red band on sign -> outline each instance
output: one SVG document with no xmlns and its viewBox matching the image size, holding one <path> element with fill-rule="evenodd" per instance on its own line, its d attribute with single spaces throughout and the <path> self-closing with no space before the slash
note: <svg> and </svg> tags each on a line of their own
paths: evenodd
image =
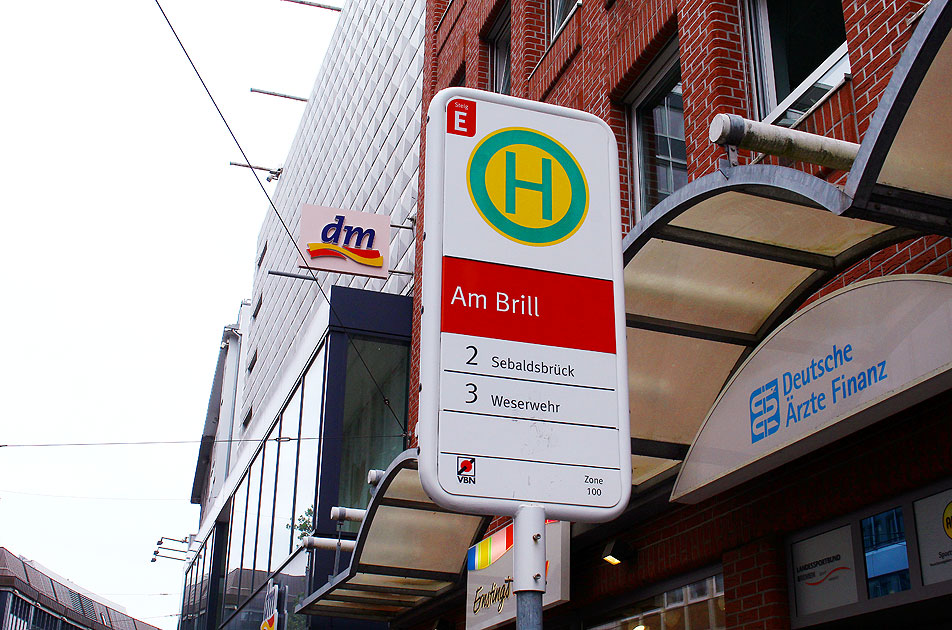
<svg viewBox="0 0 952 630">
<path fill-rule="evenodd" d="M 611 353 L 616 351 L 612 283 L 608 281 L 448 257 L 443 257 L 443 272 L 441 332 L 445 332 L 560 347 Z"/>
</svg>

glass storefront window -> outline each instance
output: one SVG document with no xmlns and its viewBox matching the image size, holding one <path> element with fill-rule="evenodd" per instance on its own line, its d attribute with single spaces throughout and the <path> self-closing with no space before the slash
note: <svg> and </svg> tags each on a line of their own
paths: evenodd
<svg viewBox="0 0 952 630">
<path fill-rule="evenodd" d="M 321 438 L 321 421 L 325 382 L 324 375 L 326 350 L 322 350 L 313 361 L 304 378 L 303 387 L 303 406 L 301 415 L 299 449 L 294 506 L 294 546 L 313 531 L 316 500 L 316 488 L 319 457 L 323 442 Z"/>
<path fill-rule="evenodd" d="M 258 522 L 258 513 L 261 485 L 262 460 L 259 453 L 251 465 L 248 475 L 248 484 L 249 488 L 245 538 L 241 574 L 241 588 L 239 602 L 251 595 L 254 588 L 255 549 L 257 540 Z"/>
<path fill-rule="evenodd" d="M 270 567 L 272 571 L 285 561 L 292 550 L 293 516 L 293 507 L 299 431 L 301 404 L 300 388 L 297 387 L 282 415 L 280 423 L 280 438 L 277 454 L 277 474 L 273 531 Z"/>
<path fill-rule="evenodd" d="M 664 630 L 686 630 L 686 626 L 683 607 L 674 608 L 665 610 L 663 617 L 663 626 Z"/>
<path fill-rule="evenodd" d="M 226 572 L 224 606 L 224 614 L 228 615 L 237 608 L 239 598 L 242 557 L 244 542 L 244 529 L 248 488 L 247 477 L 239 485 L 232 499 L 232 513 L 229 525 L 229 546 Z"/>
<path fill-rule="evenodd" d="M 300 549 L 289 563 L 278 573 L 274 574 L 272 578 L 275 584 L 286 590 L 286 608 L 279 612 L 288 614 L 285 630 L 306 630 L 309 626 L 309 617 L 305 615 L 297 615 L 292 612 L 296 607 L 307 595 L 307 575 L 308 553 Z M 245 605 L 222 626 L 222 630 L 260 630 L 267 589 L 262 589 Z"/>
<path fill-rule="evenodd" d="M 726 628 L 725 609 L 723 590 L 723 576 L 719 574 L 668 591 L 663 594 L 643 600 L 621 611 L 615 620 L 595 626 L 587 626 L 588 630 L 722 630 Z"/>
<path fill-rule="evenodd" d="M 911 589 L 909 566 L 902 507 L 898 507 L 863 519 L 861 523 L 866 570 L 868 595 L 871 599 Z"/>
<path fill-rule="evenodd" d="M 409 359 L 409 348 L 406 344 L 366 338 L 351 338 L 348 350 L 341 450 L 340 479 L 338 504 L 345 507 L 365 508 L 370 498 L 370 488 L 366 481 L 367 471 L 371 469 L 384 469 L 404 449 L 406 420 Z M 345 531 L 357 532 L 360 523 L 347 522 L 341 527 Z"/>
<path fill-rule="evenodd" d="M 279 426 L 275 425 L 270 432 L 262 450 L 257 457 L 262 457 L 262 471 L 261 498 L 259 510 L 254 580 L 254 588 L 258 588 L 266 580 L 269 573 L 269 562 L 272 543 L 272 536 L 275 496 L 275 485 L 277 470 L 277 453 L 279 444 L 273 439 L 279 436 Z"/>
</svg>

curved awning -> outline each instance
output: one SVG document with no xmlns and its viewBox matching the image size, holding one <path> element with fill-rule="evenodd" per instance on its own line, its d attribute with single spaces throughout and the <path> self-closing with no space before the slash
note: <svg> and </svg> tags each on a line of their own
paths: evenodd
<svg viewBox="0 0 952 630">
<path fill-rule="evenodd" d="M 933 0 L 922 16 L 877 107 L 843 191 L 811 175 L 780 166 L 752 165 L 729 168 L 691 182 L 653 209 L 625 240 L 625 265 L 633 478 L 635 485 L 675 466 L 684 455 L 729 377 L 760 342 L 819 288 L 851 265 L 890 244 L 927 233 L 952 235 L 952 161 L 947 154 L 952 146 L 952 110 L 946 100 L 952 80 L 952 8 L 947 0 Z"/>
<path fill-rule="evenodd" d="M 845 191 L 854 200 L 849 215 L 915 227 L 934 233 L 952 234 L 952 160 L 949 153 L 952 148 L 952 109 L 948 100 L 952 83 L 952 42 L 947 38 L 952 26 L 952 8 L 946 0 L 933 0 L 922 16 L 895 69 L 874 114 L 848 178 Z"/>
<path fill-rule="evenodd" d="M 927 275 L 899 275 L 869 280 L 848 286 L 809 305 L 779 326 L 747 359 L 724 388 L 704 422 L 684 462 L 672 492 L 672 500 L 694 503 L 758 476 L 951 387 L 952 378 L 952 279 Z"/>
<path fill-rule="evenodd" d="M 416 449 L 410 449 L 394 460 L 377 486 L 360 528 L 349 566 L 296 607 L 297 613 L 372 620 L 389 621 L 453 588 L 460 581 L 468 549 L 477 542 L 489 519 L 485 517 L 447 512 L 433 503 L 424 492 L 419 480 Z"/>
<path fill-rule="evenodd" d="M 633 481 L 636 485 L 675 465 L 683 456 L 727 379 L 748 353 L 809 296 L 837 274 L 878 249 L 917 234 L 907 229 L 840 215 L 852 201 L 837 188 L 811 175 L 783 167 L 756 164 L 717 172 L 690 183 L 654 208 L 624 240 Z"/>
</svg>

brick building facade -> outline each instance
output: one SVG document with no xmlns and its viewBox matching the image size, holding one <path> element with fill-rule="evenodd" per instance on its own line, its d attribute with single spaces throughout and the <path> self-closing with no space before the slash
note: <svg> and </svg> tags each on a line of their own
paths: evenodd
<svg viewBox="0 0 952 630">
<path fill-rule="evenodd" d="M 496 91 L 500 62 L 511 72 L 510 95 L 592 112 L 614 130 L 619 149 L 623 232 L 630 232 L 665 197 L 679 187 L 725 168 L 725 151 L 707 138 L 713 116 L 726 112 L 856 143 L 863 142 L 902 53 L 930 2 L 853 0 L 798 7 L 805 15 L 780 15 L 784 3 L 764 1 L 623 0 L 570 4 L 541 0 L 431 0 L 427 3 L 423 110 L 440 89 L 457 86 Z M 882 600 L 832 615 L 805 615 L 791 609 L 790 546 L 793 535 L 871 516 L 891 502 L 913 501 L 949 486 L 948 445 L 952 436 L 946 418 L 952 398 L 944 393 L 696 505 L 670 504 L 671 476 L 660 475 L 634 490 L 630 510 L 616 521 L 593 528 L 577 527 L 572 540 L 571 602 L 546 612 L 547 628 L 689 628 L 776 629 L 794 627 L 947 627 L 951 622 L 948 593 Z M 801 309 L 836 290 L 866 279 L 905 273 L 952 276 L 949 237 L 922 232 L 894 242 L 832 274 L 792 306 Z M 672 158 L 675 188 L 666 190 L 644 170 L 661 162 L 645 160 L 645 144 L 665 135 L 673 148 L 683 139 L 683 161 Z M 848 172 L 739 150 L 738 164 L 764 164 L 791 168 L 843 189 Z M 438 621 L 462 629 L 466 605 L 460 592 L 399 623 L 421 629 Z M 666 596 L 715 575 L 709 618 L 692 617 L 690 604 L 668 610 Z M 645 104 L 657 107 L 668 94 L 682 106 L 683 136 L 644 127 Z M 778 52 L 783 34 L 800 35 L 799 29 L 821 33 L 811 45 L 828 45 L 822 64 L 796 69 L 797 42 Z M 416 241 L 411 392 L 417 389 L 423 238 Z M 614 537 L 638 551 L 636 562 L 613 567 L 601 561 L 598 551 Z M 421 195 L 416 227 L 427 229 Z M 509 46 L 500 46 L 499 33 L 508 21 Z M 410 397 L 411 434 L 418 410 Z M 427 177 L 421 156 L 421 191 Z M 825 28 L 834 13 L 835 28 Z M 504 525 L 497 518 L 489 529 Z"/>
</svg>

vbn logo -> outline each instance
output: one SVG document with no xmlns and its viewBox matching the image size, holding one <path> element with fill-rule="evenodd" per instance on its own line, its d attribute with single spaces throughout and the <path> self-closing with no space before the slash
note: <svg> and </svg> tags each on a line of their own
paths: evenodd
<svg viewBox="0 0 952 630">
<path fill-rule="evenodd" d="M 473 457 L 461 457 L 457 456 L 457 474 L 458 482 L 462 484 L 476 484 L 476 459 Z"/>
<path fill-rule="evenodd" d="M 778 380 L 774 379 L 763 386 L 754 390 L 751 394 L 749 403 L 751 430 L 751 438 L 752 444 L 776 432 L 780 427 L 780 406 Z"/>
<path fill-rule="evenodd" d="M 586 179 L 575 157 L 558 141 L 538 131 L 524 128 L 507 128 L 491 133 L 478 144 L 471 154 L 467 170 L 467 178 L 470 195 L 478 212 L 491 227 L 506 238 L 525 245 L 544 246 L 556 244 L 569 238 L 581 227 L 587 213 L 589 197 Z"/>
</svg>

